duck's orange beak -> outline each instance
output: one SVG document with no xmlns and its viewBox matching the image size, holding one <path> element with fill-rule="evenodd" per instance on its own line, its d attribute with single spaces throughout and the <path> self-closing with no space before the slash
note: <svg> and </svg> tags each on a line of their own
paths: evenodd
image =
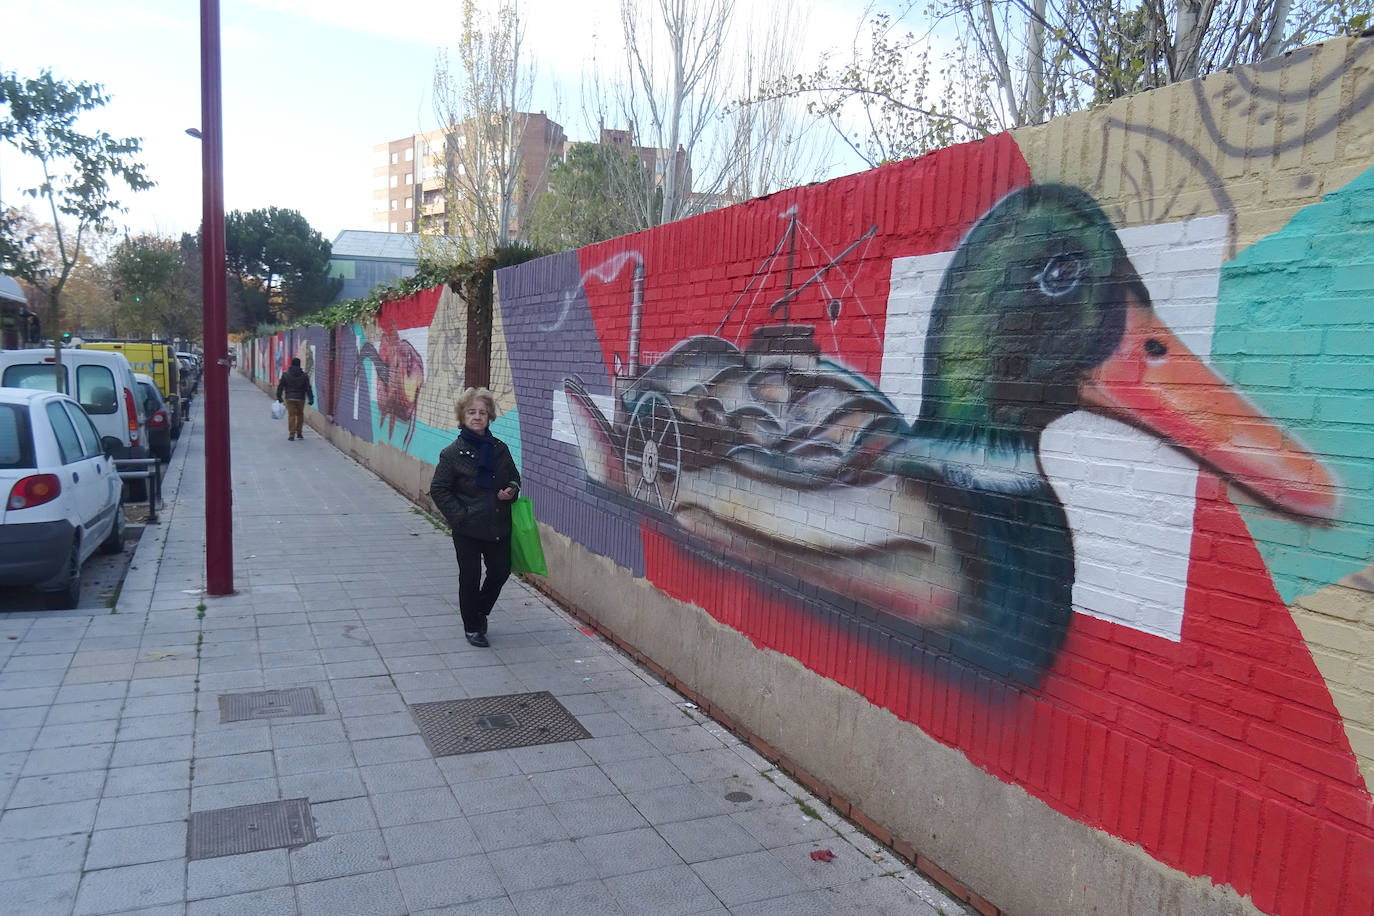
<svg viewBox="0 0 1374 916">
<path fill-rule="evenodd" d="M 1334 519 L 1338 501 L 1332 480 L 1317 458 L 1303 445 L 1191 353 L 1145 302 L 1133 297 L 1128 301 L 1125 331 L 1117 350 L 1080 385 L 1081 402 L 1155 434 L 1188 452 L 1230 481 L 1276 508 L 1315 520 Z"/>
</svg>

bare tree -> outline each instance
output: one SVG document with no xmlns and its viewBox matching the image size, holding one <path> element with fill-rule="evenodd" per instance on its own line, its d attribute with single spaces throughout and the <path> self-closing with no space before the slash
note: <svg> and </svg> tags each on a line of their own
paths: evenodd
<svg viewBox="0 0 1374 916">
<path fill-rule="evenodd" d="M 981 63 L 992 73 L 1004 95 L 998 127 L 1014 127 L 1038 123 L 1065 111 L 1271 57 L 1307 43 L 1345 32 L 1361 18 L 1348 0 L 1022 0 L 945 0 L 939 15 L 958 24 L 959 33 L 972 39 L 963 49 L 975 48 Z"/>
<path fill-rule="evenodd" d="M 864 25 L 854 39 L 849 59 L 837 64 L 824 57 L 813 72 L 781 78 L 760 87 L 751 104 L 787 99 L 803 100 L 809 113 L 828 122 L 842 142 L 871 166 L 986 135 L 990 130 L 987 94 L 981 91 L 960 93 L 949 72 L 939 67 L 939 51 L 929 35 L 898 34 L 899 20 L 870 6 L 866 11 Z"/>
<path fill-rule="evenodd" d="M 829 118 L 844 139 L 871 163 L 917 154 L 991 132 L 1039 123 L 1066 112 L 1272 56 L 1323 38 L 1368 27 L 1369 12 L 1358 12 L 1358 0 L 934 0 L 917 31 L 898 32 L 907 18 L 915 19 L 916 0 L 911 0 L 894 15 L 867 8 L 868 40 L 856 39 L 851 59 L 838 66 L 826 60 L 814 71 L 778 80 L 759 93 L 755 99 L 804 98 L 811 112 Z"/>
<path fill-rule="evenodd" d="M 796 71 L 808 19 L 805 9 L 777 0 L 770 4 L 759 7 L 745 34 L 743 52 L 736 56 L 735 97 L 746 100 L 730 106 L 723 126 L 730 146 L 728 194 L 732 200 L 742 200 L 816 180 L 823 172 L 829 144 L 808 133 L 817 124 L 797 99 L 786 97 L 751 100 L 760 87 L 772 85 Z"/>
<path fill-rule="evenodd" d="M 527 202 L 523 185 L 528 167 L 542 170 L 548 163 L 524 163 L 522 143 L 535 72 L 522 53 L 524 30 L 516 0 L 502 0 L 490 21 L 477 8 L 475 0 L 464 0 L 462 28 L 456 50 L 457 68 L 452 65 L 447 51 L 439 52 L 434 79 L 434 105 L 445 139 L 438 166 L 445 179 L 445 208 L 448 240 L 457 246 L 459 257 L 474 257 L 491 251 L 524 231 Z"/>
<path fill-rule="evenodd" d="M 620 12 L 624 46 L 624 74 L 614 79 L 595 72 L 590 86 L 583 85 L 591 120 L 600 127 L 623 127 L 630 132 L 633 147 L 646 166 L 633 187 L 624 188 L 642 228 L 673 220 L 710 208 L 713 196 L 723 193 L 729 181 L 728 152 L 719 146 L 708 150 L 711 127 L 718 123 L 726 102 L 726 80 L 720 63 L 735 0 L 621 0 Z"/>
</svg>

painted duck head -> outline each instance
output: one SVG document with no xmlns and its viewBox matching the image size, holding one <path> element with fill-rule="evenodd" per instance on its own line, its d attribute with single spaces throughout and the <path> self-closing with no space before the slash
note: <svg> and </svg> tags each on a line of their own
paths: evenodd
<svg viewBox="0 0 1374 916">
<path fill-rule="evenodd" d="M 1006 196 L 970 230 L 947 269 L 932 312 L 925 359 L 926 386 L 915 431 L 920 436 L 1021 454 L 1035 454 L 1044 428 L 1055 419 L 1080 408 L 1097 411 L 1154 433 L 1274 508 L 1315 520 L 1332 518 L 1336 503 L 1332 481 L 1315 457 L 1196 357 L 1155 314 L 1147 289 L 1099 204 L 1079 188 L 1051 184 L 1027 186 Z"/>
</svg>

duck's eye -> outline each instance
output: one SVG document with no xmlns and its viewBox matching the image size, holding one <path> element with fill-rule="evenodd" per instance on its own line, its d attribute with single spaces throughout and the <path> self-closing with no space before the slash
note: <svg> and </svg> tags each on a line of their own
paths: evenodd
<svg viewBox="0 0 1374 916">
<path fill-rule="evenodd" d="M 1045 295 L 1057 298 L 1065 296 L 1077 287 L 1084 270 L 1084 263 L 1081 254 L 1053 255 L 1046 263 L 1041 272 L 1035 276 L 1041 290 Z"/>
</svg>

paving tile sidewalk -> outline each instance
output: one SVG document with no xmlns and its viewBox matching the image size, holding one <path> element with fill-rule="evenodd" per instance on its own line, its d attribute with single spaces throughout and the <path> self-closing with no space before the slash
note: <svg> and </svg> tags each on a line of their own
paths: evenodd
<svg viewBox="0 0 1374 916">
<path fill-rule="evenodd" d="M 324 916 L 606 914 L 951 914 L 967 912 L 736 739 L 524 583 L 512 579 L 492 616 L 490 650 L 467 646 L 456 610 L 456 567 L 449 539 L 393 489 L 313 433 L 288 443 L 284 423 L 269 419 L 269 398 L 236 373 L 230 381 L 235 595 L 204 597 L 204 442 L 199 421 L 189 428 L 168 471 L 166 511 L 143 536 L 114 612 L 0 613 L 0 909 L 25 916 L 137 913 L 153 916 L 227 914 Z M 592 736 L 578 741 L 444 757 L 432 757 L 408 705 L 534 691 L 550 691 Z M 308 798 L 319 839 L 302 847 L 187 860 L 191 812 L 294 798 Z M 221 723 L 219 695 L 290 687 L 313 687 L 324 714 Z"/>
</svg>

